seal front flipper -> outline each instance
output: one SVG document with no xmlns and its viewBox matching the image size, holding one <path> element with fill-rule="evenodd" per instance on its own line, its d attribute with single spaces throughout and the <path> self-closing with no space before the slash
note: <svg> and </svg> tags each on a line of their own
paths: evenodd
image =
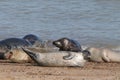
<svg viewBox="0 0 120 80">
<path fill-rule="evenodd" d="M 31 60 L 32 58 L 35 62 L 37 58 L 37 54 L 33 52 L 28 49 L 24 48 L 22 48 L 23 51 L 31 57 Z"/>
<path fill-rule="evenodd" d="M 75 54 L 73 54 L 70 52 L 68 52 L 68 55 L 64 56 L 63 57 L 64 60 L 72 60 L 70 59 L 74 58 Z"/>
</svg>

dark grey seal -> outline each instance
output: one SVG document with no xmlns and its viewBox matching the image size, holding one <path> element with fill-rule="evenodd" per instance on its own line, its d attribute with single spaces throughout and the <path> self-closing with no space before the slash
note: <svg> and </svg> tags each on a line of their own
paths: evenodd
<svg viewBox="0 0 120 80">
<path fill-rule="evenodd" d="M 82 51 L 81 45 L 75 40 L 71 39 L 64 37 L 66 38 L 63 38 L 53 41 L 53 45 L 54 45 L 59 48 L 60 51 L 67 51 L 80 52 Z"/>
</svg>

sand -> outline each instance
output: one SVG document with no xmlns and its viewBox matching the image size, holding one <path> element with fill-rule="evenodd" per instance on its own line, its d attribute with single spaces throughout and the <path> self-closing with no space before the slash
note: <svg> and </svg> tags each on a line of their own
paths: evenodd
<svg viewBox="0 0 120 80">
<path fill-rule="evenodd" d="M 120 80 L 120 64 L 118 63 L 101 63 L 87 62 L 83 68 L 77 67 L 47 67 L 37 66 L 30 63 L 11 63 L 10 61 L 6 61 L 0 60 L 0 80 Z"/>
</svg>

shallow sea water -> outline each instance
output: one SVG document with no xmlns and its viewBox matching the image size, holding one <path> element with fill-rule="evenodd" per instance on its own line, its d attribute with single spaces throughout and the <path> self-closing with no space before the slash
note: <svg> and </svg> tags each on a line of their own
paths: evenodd
<svg viewBox="0 0 120 80">
<path fill-rule="evenodd" d="M 67 37 L 79 41 L 81 45 L 98 46 L 103 47 L 114 48 L 119 49 L 120 41 L 120 0 L 0 0 L 0 40 L 7 38 L 14 37 L 18 37 L 22 38 L 24 35 L 29 34 L 34 34 L 40 37 L 41 39 L 46 40 L 50 39 L 55 40 L 63 37 Z"/>
</svg>

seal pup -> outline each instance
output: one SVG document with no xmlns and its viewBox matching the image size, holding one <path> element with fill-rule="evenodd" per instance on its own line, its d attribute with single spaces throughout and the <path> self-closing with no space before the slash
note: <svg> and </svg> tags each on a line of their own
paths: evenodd
<svg viewBox="0 0 120 80">
<path fill-rule="evenodd" d="M 27 48 L 23 48 L 23 51 L 27 53 L 38 65 L 45 66 L 76 66 L 83 67 L 85 63 L 85 61 L 82 55 L 82 53 L 70 52 L 63 51 L 55 52 L 43 53 L 37 52 L 39 53 L 35 52 L 34 52 L 30 50 Z M 67 59 L 69 60 L 63 58 L 69 55 L 70 53 L 72 55 L 71 59 Z"/>
<path fill-rule="evenodd" d="M 88 57 L 89 60 L 95 62 L 120 62 L 120 52 L 119 51 L 115 51 L 104 48 L 97 48 L 91 47 L 85 50 L 88 51 L 90 54 Z M 85 54 L 85 53 L 84 52 L 84 54 Z"/>
<path fill-rule="evenodd" d="M 54 45 L 59 48 L 60 51 L 67 51 L 80 52 L 82 51 L 81 45 L 75 40 L 64 37 L 65 38 L 63 38 L 53 41 L 53 45 Z"/>
</svg>

